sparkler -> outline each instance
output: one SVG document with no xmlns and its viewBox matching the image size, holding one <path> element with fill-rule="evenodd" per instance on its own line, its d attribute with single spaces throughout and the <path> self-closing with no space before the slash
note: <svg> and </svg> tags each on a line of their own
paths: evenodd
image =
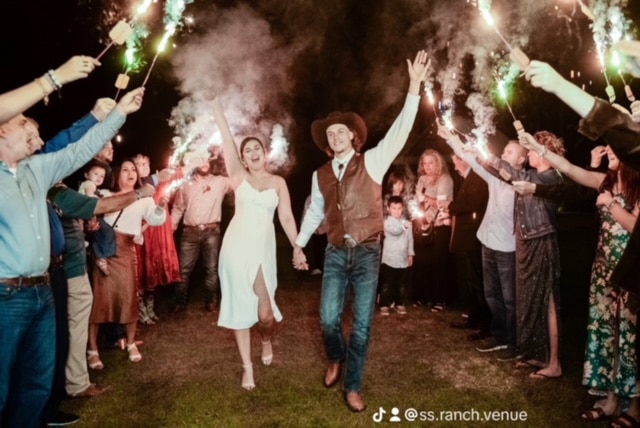
<svg viewBox="0 0 640 428">
<path fill-rule="evenodd" d="M 146 13 L 151 4 L 155 0 L 144 0 L 143 3 L 138 6 L 134 15 L 130 22 L 123 20 L 119 21 L 112 29 L 109 34 L 111 41 L 95 59 L 98 60 L 107 53 L 108 50 L 115 44 L 121 45 L 127 41 L 135 32 L 134 28 L 140 17 Z"/>
<path fill-rule="evenodd" d="M 175 33 L 176 27 L 174 26 L 169 26 L 166 30 L 158 46 L 157 51 L 148 70 L 142 85 L 144 88 L 148 80 L 151 72 L 155 64 L 160 53 L 163 52 L 166 47 L 168 41 L 171 36 Z"/>
<path fill-rule="evenodd" d="M 508 95 L 506 87 L 505 82 L 501 80 L 496 75 L 498 90 L 500 95 L 503 100 L 507 106 L 510 113 L 513 119 L 513 125 L 516 130 L 518 134 L 525 131 L 522 124 L 516 117 L 508 100 Z"/>
<path fill-rule="evenodd" d="M 627 83 L 622 73 L 621 68 L 621 61 L 618 52 L 614 50 L 611 57 L 612 58 L 612 62 L 616 68 L 624 86 L 625 93 L 627 98 L 630 102 L 634 102 L 636 99 L 630 87 Z"/>
<path fill-rule="evenodd" d="M 506 39 L 498 29 L 494 20 L 489 10 L 490 8 L 490 2 L 486 1 L 483 2 L 479 2 L 477 6 L 482 16 L 489 27 L 491 27 L 508 48 L 510 58 L 518 68 L 524 71 L 528 65 L 530 61 L 527 55 L 523 51 L 516 47 L 513 47 Z"/>
</svg>

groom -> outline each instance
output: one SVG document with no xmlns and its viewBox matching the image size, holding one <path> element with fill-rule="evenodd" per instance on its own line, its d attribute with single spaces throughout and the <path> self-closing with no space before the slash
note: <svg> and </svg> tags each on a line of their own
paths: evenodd
<svg viewBox="0 0 640 428">
<path fill-rule="evenodd" d="M 311 129 L 314 142 L 334 159 L 318 169 L 312 177 L 311 203 L 297 239 L 294 251 L 294 264 L 298 267 L 305 265 L 305 258 L 302 249 L 326 215 L 328 225 L 328 242 L 324 264 L 320 316 L 324 344 L 329 363 L 324 380 L 325 387 L 330 388 L 339 382 L 344 368 L 344 398 L 349 409 L 354 412 L 362 412 L 366 407 L 361 391 L 362 377 L 367 353 L 377 288 L 381 246 L 380 238 L 383 227 L 381 183 L 385 173 L 406 142 L 418 109 L 420 84 L 429 68 L 426 51 L 419 51 L 413 63 L 407 60 L 410 85 L 403 109 L 385 136 L 376 147 L 366 151 L 363 155 L 359 153 L 366 140 L 367 128 L 362 118 L 354 113 L 332 113 L 326 119 L 313 121 Z M 353 327 L 349 343 L 345 341 L 341 327 L 343 311 L 349 286 L 354 290 Z"/>
</svg>

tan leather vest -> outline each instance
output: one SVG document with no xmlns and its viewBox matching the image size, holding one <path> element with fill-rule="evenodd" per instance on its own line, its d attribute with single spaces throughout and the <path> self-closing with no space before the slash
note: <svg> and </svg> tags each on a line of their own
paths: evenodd
<svg viewBox="0 0 640 428">
<path fill-rule="evenodd" d="M 381 185 L 373 181 L 366 170 L 363 156 L 356 153 L 343 172 L 342 181 L 337 180 L 330 161 L 318 169 L 318 184 L 325 201 L 324 207 L 326 220 L 329 226 L 328 237 L 328 242 L 338 246 L 344 246 L 344 237 L 347 233 L 359 243 L 372 236 L 383 231 L 383 211 Z"/>
</svg>

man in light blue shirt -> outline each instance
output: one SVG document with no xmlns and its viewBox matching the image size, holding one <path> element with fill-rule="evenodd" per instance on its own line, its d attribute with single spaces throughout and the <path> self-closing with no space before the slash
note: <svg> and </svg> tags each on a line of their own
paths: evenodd
<svg viewBox="0 0 640 428">
<path fill-rule="evenodd" d="M 40 140 L 36 130 L 23 115 L 19 115 L 0 126 L 0 344 L 0 412 L 6 426 L 39 428 L 42 422 L 42 411 L 50 395 L 55 358 L 55 325 L 53 300 L 47 273 L 50 257 L 50 234 L 46 198 L 47 191 L 56 183 L 83 165 L 115 135 L 124 122 L 126 115 L 139 110 L 144 90 L 140 88 L 127 93 L 104 121 L 94 126 L 77 142 L 58 152 L 28 157 Z"/>
</svg>

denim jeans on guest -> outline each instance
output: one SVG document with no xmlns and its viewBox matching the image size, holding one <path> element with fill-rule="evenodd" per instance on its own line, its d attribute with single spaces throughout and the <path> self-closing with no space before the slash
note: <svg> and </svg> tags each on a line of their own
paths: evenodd
<svg viewBox="0 0 640 428">
<path fill-rule="evenodd" d="M 187 293 L 190 277 L 196 262 L 202 250 L 202 260 L 205 270 L 205 281 L 206 291 L 205 304 L 216 303 L 219 286 L 218 273 L 218 257 L 220 248 L 221 238 L 220 229 L 208 229 L 200 231 L 194 228 L 185 227 L 181 238 L 179 255 L 181 272 L 181 281 L 176 288 L 176 304 L 181 305 L 187 305 Z"/>
<path fill-rule="evenodd" d="M 492 335 L 499 344 L 516 345 L 515 285 L 516 277 L 515 252 L 503 252 L 490 249 L 483 245 L 482 250 L 483 277 L 485 298 L 492 314 L 491 329 Z"/>
<path fill-rule="evenodd" d="M 367 354 L 372 320 L 375 304 L 380 263 L 381 245 L 377 243 L 358 245 L 353 248 L 343 248 L 328 244 L 325 254 L 320 314 L 320 319 L 326 353 L 330 362 L 345 362 L 345 373 L 344 388 L 346 392 L 361 390 L 362 377 Z M 342 330 L 342 316 L 350 287 L 353 287 L 354 294 L 353 303 L 353 323 L 351 336 L 347 345 Z"/>
<path fill-rule="evenodd" d="M 55 310 L 51 288 L 47 285 L 20 288 L 0 283 L 0 414 L 2 414 L 2 426 L 26 428 L 32 427 L 37 428 L 41 426 L 44 408 L 50 396 L 53 379 L 55 360 Z"/>
</svg>

